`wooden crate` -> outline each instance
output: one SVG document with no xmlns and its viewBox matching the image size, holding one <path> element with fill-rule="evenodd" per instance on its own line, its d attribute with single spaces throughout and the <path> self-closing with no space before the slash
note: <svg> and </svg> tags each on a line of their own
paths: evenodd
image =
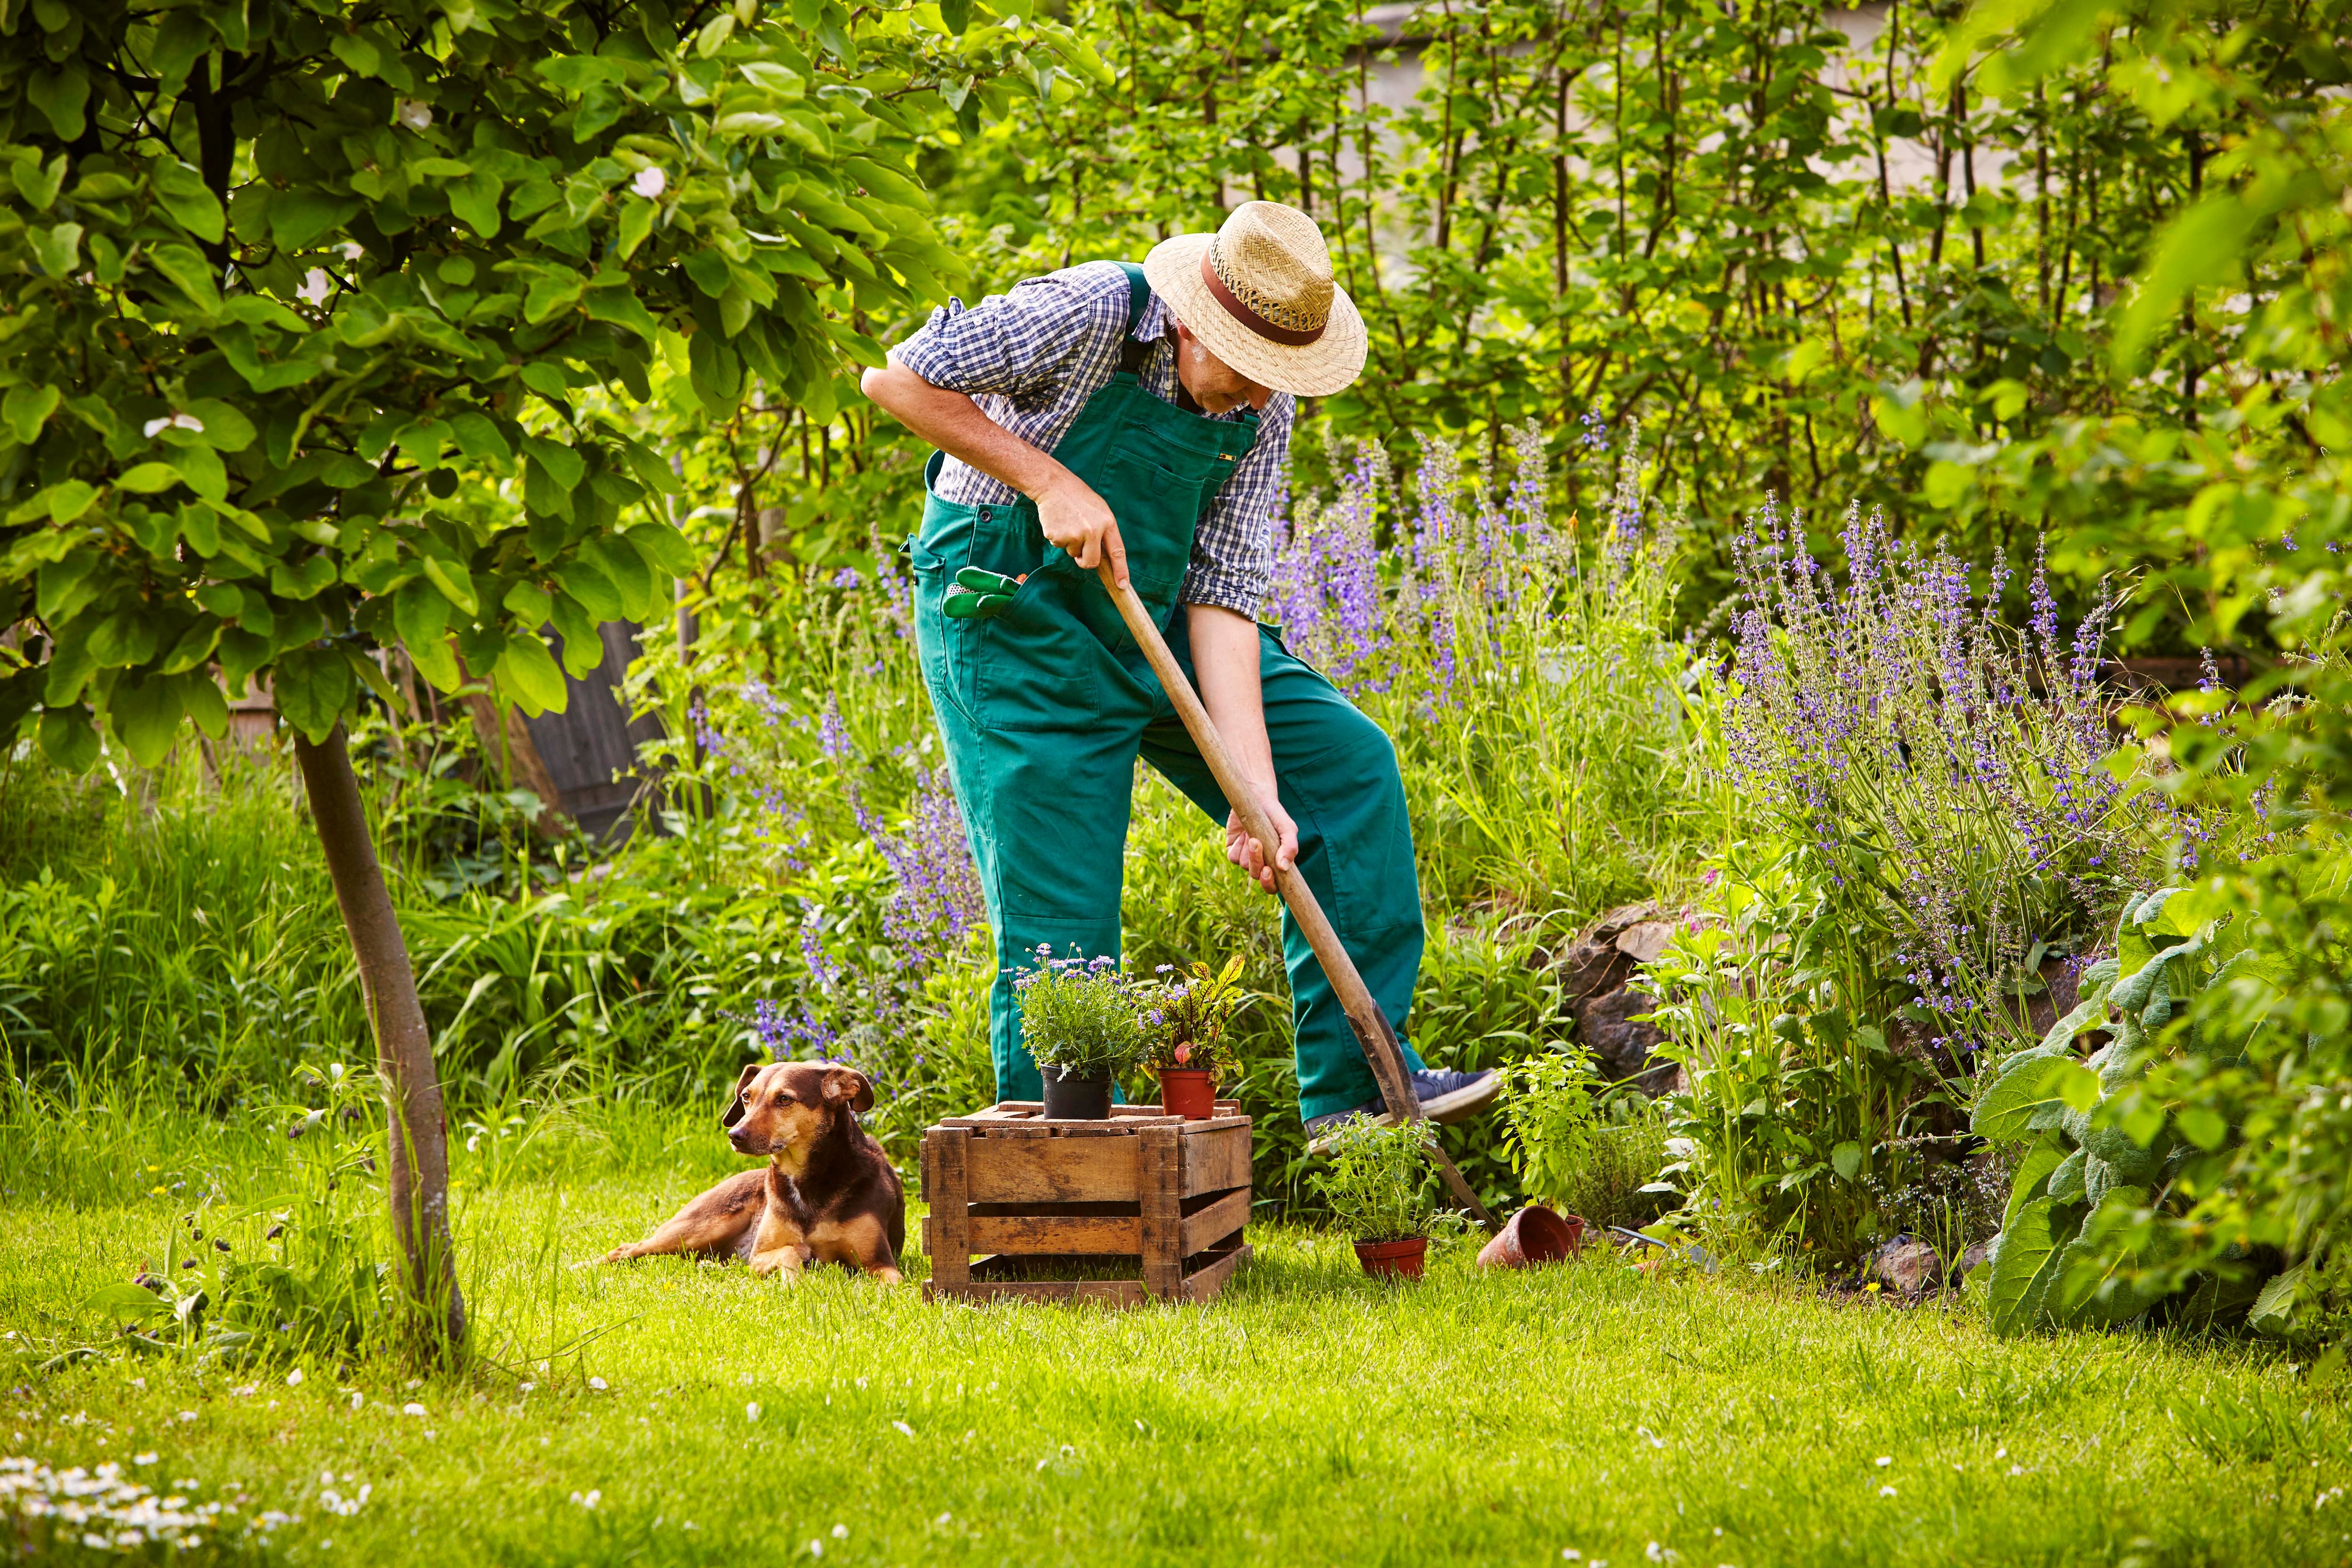
<svg viewBox="0 0 2352 1568">
<path fill-rule="evenodd" d="M 1086 1301 L 1130 1306 L 1152 1300 L 1205 1302 L 1252 1253 L 1244 1235 L 1251 1203 L 1251 1120 L 1223 1101 L 1210 1120 L 1186 1121 L 1149 1106 L 1118 1106 L 1108 1121 L 1045 1120 L 1039 1102 L 1006 1101 L 971 1116 L 948 1119 L 927 1131 L 923 1143 L 924 1246 L 932 1264 L 925 1300 Z M 1135 1278 L 1080 1278 L 1131 1268 Z"/>
</svg>

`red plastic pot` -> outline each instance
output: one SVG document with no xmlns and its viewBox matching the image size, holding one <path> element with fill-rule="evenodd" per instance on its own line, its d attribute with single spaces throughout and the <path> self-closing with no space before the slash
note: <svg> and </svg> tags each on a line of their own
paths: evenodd
<svg viewBox="0 0 2352 1568">
<path fill-rule="evenodd" d="M 1207 1119 L 1214 1115 L 1214 1086 L 1213 1074 L 1208 1069 L 1166 1068 L 1159 1071 L 1162 1110 L 1193 1120 Z"/>
<path fill-rule="evenodd" d="M 1423 1277 L 1427 1237 L 1414 1237 L 1394 1241 L 1354 1244 L 1355 1251 L 1365 1272 L 1374 1278 L 1400 1278 L 1418 1280 Z"/>
</svg>

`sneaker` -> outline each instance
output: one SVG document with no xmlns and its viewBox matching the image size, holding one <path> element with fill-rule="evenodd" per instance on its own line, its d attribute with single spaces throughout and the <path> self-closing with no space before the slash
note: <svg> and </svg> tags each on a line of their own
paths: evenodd
<svg viewBox="0 0 2352 1568">
<path fill-rule="evenodd" d="M 1424 1115 L 1433 1121 L 1449 1124 L 1469 1119 L 1493 1102 L 1501 1087 L 1499 1079 L 1491 1069 L 1472 1073 L 1438 1069 L 1424 1069 L 1412 1075 L 1412 1086 Z M 1355 1117 L 1370 1117 L 1376 1125 L 1391 1125 L 1395 1120 L 1381 1099 L 1376 1098 L 1359 1106 L 1311 1118 L 1305 1124 L 1311 1152 L 1318 1152 L 1324 1136 Z"/>
</svg>

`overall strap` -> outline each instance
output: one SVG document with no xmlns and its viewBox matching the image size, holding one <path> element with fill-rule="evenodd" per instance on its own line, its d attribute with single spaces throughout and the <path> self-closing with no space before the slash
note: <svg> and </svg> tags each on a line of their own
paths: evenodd
<svg viewBox="0 0 2352 1568">
<path fill-rule="evenodd" d="M 1123 261 L 1117 263 L 1127 276 L 1129 293 L 1129 311 L 1125 337 L 1122 342 L 1119 369 L 1140 377 L 1150 345 L 1136 342 L 1132 335 L 1148 308 L 1151 292 L 1142 265 Z"/>
</svg>

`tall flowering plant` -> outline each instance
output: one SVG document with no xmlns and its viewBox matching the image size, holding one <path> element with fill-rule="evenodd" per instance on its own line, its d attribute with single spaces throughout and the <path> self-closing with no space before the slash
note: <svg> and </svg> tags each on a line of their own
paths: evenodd
<svg viewBox="0 0 2352 1568">
<path fill-rule="evenodd" d="M 2041 990 L 2044 960 L 2063 953 L 2082 961 L 2121 898 L 2152 871 L 2159 841 L 2134 752 L 2119 744 L 2097 676 L 2110 601 L 2063 637 L 2039 552 L 2026 583 L 2032 618 L 2018 631 L 2000 617 L 2010 566 L 1996 561 L 1981 598 L 1954 557 L 1893 542 L 1881 517 L 1850 511 L 1843 537 L 1849 567 L 1842 588 L 1806 552 L 1801 524 L 1768 504 L 1734 545 L 1740 595 L 1726 729 L 1730 768 L 1758 810 L 1797 851 L 1857 940 L 1835 943 L 1846 1002 L 1902 1018 L 1958 1062 L 2031 1043 L 2024 998 Z"/>
<path fill-rule="evenodd" d="M 1277 556 L 1269 606 L 1292 653 L 1319 668 L 1396 741 L 1426 875 L 1438 893 L 1464 900 L 1501 898 L 1522 908 L 1588 912 L 1640 895 L 1673 868 L 1664 861 L 1689 839 L 1706 789 L 1693 763 L 1690 662 L 1671 631 L 1676 526 L 1649 503 L 1642 454 L 1593 414 L 1573 440 L 1573 459 L 1599 470 L 1592 490 L 1610 497 L 1607 518 L 1591 527 L 1559 506 L 1544 433 L 1530 422 L 1472 468 L 1439 436 L 1421 437 L 1419 467 L 1401 489 L 1383 448 L 1367 442 L 1334 452 L 1335 492 L 1299 500 Z"/>
</svg>

